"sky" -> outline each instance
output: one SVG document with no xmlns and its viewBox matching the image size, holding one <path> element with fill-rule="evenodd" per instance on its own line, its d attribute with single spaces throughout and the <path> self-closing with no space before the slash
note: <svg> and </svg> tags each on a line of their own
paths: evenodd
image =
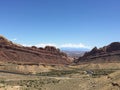
<svg viewBox="0 0 120 90">
<path fill-rule="evenodd" d="M 63 47 L 84 48 L 93 48 L 94 46 L 101 47 L 110 44 L 111 42 L 115 42 L 119 41 L 120 43 L 120 0 L 0 0 L 0 34 L 6 37 L 12 41 L 20 44 L 27 45 L 45 46 L 46 44 L 49 45 L 53 45 L 60 48 Z"/>
</svg>

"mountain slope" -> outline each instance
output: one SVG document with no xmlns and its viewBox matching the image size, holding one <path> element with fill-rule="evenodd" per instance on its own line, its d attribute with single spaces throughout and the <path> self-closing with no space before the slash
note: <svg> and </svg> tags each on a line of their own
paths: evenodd
<svg viewBox="0 0 120 90">
<path fill-rule="evenodd" d="M 69 60 L 66 54 L 62 52 L 58 49 L 55 49 L 57 48 L 51 46 L 47 46 L 44 48 L 38 48 L 34 46 L 30 47 L 25 47 L 21 45 L 15 44 L 5 38 L 6 37 L 0 36 L 0 61 L 5 62 L 24 63 L 24 64 L 27 63 L 43 64 L 69 64 Z"/>
<path fill-rule="evenodd" d="M 79 59 L 75 60 L 76 63 L 80 63 L 85 62 L 83 63 L 90 62 L 99 63 L 97 62 L 101 63 L 106 62 L 120 62 L 120 42 L 114 42 L 110 44 L 110 45 L 102 47 L 102 48 L 97 49 L 97 47 L 93 48 L 90 52 L 85 53 L 84 56 L 80 57 Z"/>
</svg>

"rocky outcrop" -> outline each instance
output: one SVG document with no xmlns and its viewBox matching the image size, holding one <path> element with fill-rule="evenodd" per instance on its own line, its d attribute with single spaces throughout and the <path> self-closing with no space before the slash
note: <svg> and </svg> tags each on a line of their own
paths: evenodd
<svg viewBox="0 0 120 90">
<path fill-rule="evenodd" d="M 13 43 L 5 38 L 5 37 L 0 35 L 0 45 L 13 45 Z"/>
<path fill-rule="evenodd" d="M 54 64 L 52 65 L 57 64 L 69 64 L 69 60 L 66 54 L 62 52 L 58 49 L 55 47 L 51 46 L 47 46 L 44 48 L 41 47 L 39 48 L 35 46 L 29 47 L 25 47 L 21 45 L 15 44 L 12 42 L 6 39 L 5 37 L 1 36 L 0 37 L 0 61 L 6 62 L 19 63 L 26 64 L 24 63 L 28 64 L 32 63 L 33 64 Z"/>
<path fill-rule="evenodd" d="M 99 62 L 120 62 L 120 42 L 114 42 L 110 44 L 111 45 L 105 46 L 104 47 L 97 49 L 99 48 L 95 47 L 89 52 L 87 52 L 84 54 L 85 55 L 76 60 L 75 61 L 76 63 L 80 62 L 78 63 L 83 62 L 96 62 L 94 63 Z"/>
</svg>

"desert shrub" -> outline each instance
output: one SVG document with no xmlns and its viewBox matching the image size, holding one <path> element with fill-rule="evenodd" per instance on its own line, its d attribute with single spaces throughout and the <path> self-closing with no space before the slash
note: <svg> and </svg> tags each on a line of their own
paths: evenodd
<svg viewBox="0 0 120 90">
<path fill-rule="evenodd" d="M 77 70 L 53 70 L 49 72 L 45 72 L 39 73 L 36 75 L 43 76 L 62 76 L 75 73 L 79 73 L 78 72 Z"/>
<path fill-rule="evenodd" d="M 93 71 L 92 77 L 93 76 L 94 77 L 98 77 L 111 74 L 112 73 L 116 71 L 111 69 L 106 70 L 108 69 L 96 69 L 94 70 Z"/>
<path fill-rule="evenodd" d="M 1 80 L 0 83 L 4 84 L 6 82 L 3 80 Z"/>
</svg>

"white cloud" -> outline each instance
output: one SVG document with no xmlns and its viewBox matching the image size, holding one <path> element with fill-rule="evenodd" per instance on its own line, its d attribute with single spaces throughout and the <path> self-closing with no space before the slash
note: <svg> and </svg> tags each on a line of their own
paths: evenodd
<svg viewBox="0 0 120 90">
<path fill-rule="evenodd" d="M 30 47 L 34 45 L 28 44 L 21 44 L 21 45 Z"/>
<path fill-rule="evenodd" d="M 25 46 L 34 46 L 41 47 L 50 46 L 54 46 L 58 48 L 85 48 L 90 49 L 90 47 L 85 45 L 81 43 L 77 44 L 69 43 L 59 45 L 52 43 L 41 43 L 39 44 L 34 45 L 30 44 L 28 45 L 24 44 L 21 45 Z"/>
<path fill-rule="evenodd" d="M 67 43 L 68 44 L 64 44 L 59 47 L 63 48 L 88 48 L 88 47 L 81 43 L 77 44 Z"/>
<path fill-rule="evenodd" d="M 52 43 L 40 43 L 42 44 L 38 44 L 34 46 L 41 47 L 49 46 L 53 46 L 57 47 L 57 45 Z"/>
<path fill-rule="evenodd" d="M 18 38 L 14 38 L 10 40 L 15 41 L 18 40 L 16 39 Z"/>
</svg>

